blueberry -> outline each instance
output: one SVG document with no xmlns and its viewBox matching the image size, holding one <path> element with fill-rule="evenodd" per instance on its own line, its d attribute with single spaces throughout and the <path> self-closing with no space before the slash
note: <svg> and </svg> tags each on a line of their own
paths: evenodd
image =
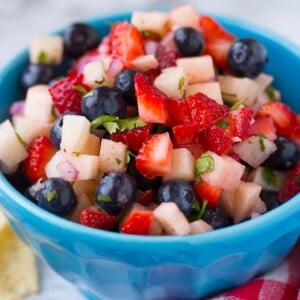
<svg viewBox="0 0 300 300">
<path fill-rule="evenodd" d="M 204 47 L 204 40 L 200 32 L 190 27 L 181 27 L 175 31 L 174 38 L 174 42 L 179 52 L 184 56 L 189 56 L 187 57 L 195 56 L 199 55 L 202 51 Z"/>
<path fill-rule="evenodd" d="M 277 145 L 277 150 L 271 154 L 268 158 L 262 165 L 270 168 L 274 170 L 283 171 L 289 170 L 290 169 L 295 166 L 300 157 L 300 155 L 299 151 L 297 147 L 293 142 L 286 138 L 282 136 L 279 136 L 275 141 L 276 147 Z"/>
<path fill-rule="evenodd" d="M 33 202 L 37 204 L 37 194 L 40 189 L 44 187 L 44 184 L 42 180 L 38 180 L 37 182 L 32 185 L 29 186 L 25 191 L 24 195 L 28 198 Z"/>
<path fill-rule="evenodd" d="M 126 103 L 124 99 L 121 94 L 112 88 L 103 86 L 102 87 L 98 87 L 91 90 L 83 99 L 81 105 L 82 113 L 91 121 L 103 115 L 109 115 L 116 116 L 122 118 L 125 116 L 126 110 Z"/>
<path fill-rule="evenodd" d="M 117 74 L 115 78 L 114 84 L 114 88 L 122 94 L 126 101 L 128 105 L 132 105 L 136 106 L 137 102 L 135 94 L 134 79 L 135 74 L 139 72 L 138 71 L 134 69 L 126 69 Z"/>
<path fill-rule="evenodd" d="M 202 216 L 202 219 L 211 226 L 215 229 L 217 229 L 229 226 L 233 224 L 233 220 L 220 209 L 216 207 L 217 208 L 211 208 L 207 207 L 204 212 Z"/>
<path fill-rule="evenodd" d="M 55 73 L 54 69 L 52 65 L 44 64 L 31 64 L 26 67 L 26 68 L 23 73 L 21 79 L 22 86 L 26 89 L 30 88 L 32 86 L 39 84 L 47 84 L 56 76 Z"/>
<path fill-rule="evenodd" d="M 72 187 L 70 183 L 61 178 L 49 178 L 43 182 L 43 188 L 39 189 L 36 195 L 36 199 L 39 206 L 54 214 L 64 216 L 70 213 L 75 207 L 77 203 L 76 196 Z"/>
<path fill-rule="evenodd" d="M 175 179 L 164 182 L 158 189 L 156 203 L 171 202 L 175 202 L 184 215 L 191 221 L 198 219 L 200 209 L 198 200 L 195 191 L 190 183 L 183 180 L 178 179 Z"/>
<path fill-rule="evenodd" d="M 72 58 L 77 58 L 81 56 L 88 51 L 98 46 L 100 42 L 100 38 L 97 32 L 94 28 L 87 24 L 81 23 L 74 23 L 66 29 L 63 36 L 64 42 L 64 47 L 66 55 Z"/>
<path fill-rule="evenodd" d="M 133 203 L 136 199 L 136 184 L 134 180 L 129 174 L 123 173 L 112 172 L 104 176 L 96 188 L 95 193 L 95 197 L 96 203 L 99 209 L 113 215 L 118 215 L 124 213 Z"/>
<path fill-rule="evenodd" d="M 234 42 L 231 47 L 228 54 L 228 64 L 230 69 L 235 75 L 248 77 L 253 78 L 260 74 L 268 61 L 268 57 L 266 48 L 258 41 L 253 39 L 245 38 L 246 39 L 241 39 Z"/>
<path fill-rule="evenodd" d="M 260 198 L 263 200 L 266 205 L 267 209 L 267 211 L 269 211 L 279 206 L 280 204 L 278 200 L 278 193 L 273 191 L 269 191 L 263 190 L 260 194 Z"/>
</svg>

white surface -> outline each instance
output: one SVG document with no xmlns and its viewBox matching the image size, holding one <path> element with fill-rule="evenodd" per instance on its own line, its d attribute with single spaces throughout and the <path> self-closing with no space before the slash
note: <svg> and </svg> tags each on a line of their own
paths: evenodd
<svg viewBox="0 0 300 300">
<path fill-rule="evenodd" d="M 181 0 L 175 1 L 119 0 L 112 0 L 108 1 L 100 0 L 62 0 L 58 1 L 42 0 L 0 0 L 0 35 L 1 39 L 0 56 L 0 69 L 5 62 L 26 45 L 31 36 L 46 33 L 67 25 L 74 21 L 118 11 L 130 11 L 133 7 L 136 9 L 148 9 L 157 6 L 161 7 L 169 5 L 173 6 L 182 3 L 190 2 L 200 10 L 225 14 L 245 19 L 268 28 L 286 37 L 300 45 L 300 0 L 271 0 L 267 1 L 257 0 L 203 0 L 185 1 Z M 69 284 L 52 272 L 44 263 L 40 262 L 41 286 L 41 293 L 27 299 L 34 300 L 63 300 L 67 299 L 78 300 L 83 300 L 83 297 Z"/>
</svg>

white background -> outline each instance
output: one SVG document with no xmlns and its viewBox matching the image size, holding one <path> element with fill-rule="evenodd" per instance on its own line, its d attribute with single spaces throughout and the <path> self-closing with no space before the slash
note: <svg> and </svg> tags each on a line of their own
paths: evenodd
<svg viewBox="0 0 300 300">
<path fill-rule="evenodd" d="M 74 21 L 77 21 L 91 17 L 100 16 L 106 13 L 111 13 L 121 11 L 130 11 L 134 8 L 143 10 L 151 8 L 172 6 L 187 2 L 191 3 L 201 11 L 217 13 L 239 17 L 270 29 L 282 35 L 300 46 L 300 0 L 294 0 L 209 0 L 179 1 L 115 0 L 62 0 L 58 1 L 50 0 L 0 0 L 0 68 L 16 53 L 25 46 L 31 36 L 43 34 L 68 25 Z M 41 292 L 37 295 L 29 297 L 30 300 L 62 300 L 66 299 L 79 300 L 83 300 L 83 297 L 69 284 L 52 272 L 45 264 L 40 262 L 41 288 Z"/>
</svg>

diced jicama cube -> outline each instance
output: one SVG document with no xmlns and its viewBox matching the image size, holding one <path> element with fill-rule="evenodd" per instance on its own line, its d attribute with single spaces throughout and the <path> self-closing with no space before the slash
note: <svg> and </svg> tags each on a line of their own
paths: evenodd
<svg viewBox="0 0 300 300">
<path fill-rule="evenodd" d="M 241 100 L 245 100 L 243 104 L 246 106 L 251 107 L 254 103 L 258 95 L 259 91 L 259 87 L 256 81 L 246 77 L 242 78 L 230 76 L 219 76 L 219 80 L 221 88 L 223 99 L 228 102 L 233 104 Z"/>
<path fill-rule="evenodd" d="M 166 32 L 168 28 L 168 14 L 163 12 L 155 11 L 142 12 L 138 11 L 134 11 L 132 14 L 131 19 L 131 23 L 138 28 L 139 31 L 143 33 L 144 32 L 148 32 L 156 34 L 160 36 L 163 36 Z"/>
<path fill-rule="evenodd" d="M 63 119 L 62 134 L 60 148 L 61 149 L 67 152 L 76 152 L 81 153 L 82 149 L 84 149 L 90 137 L 90 122 L 86 117 L 77 115 L 65 115 Z"/>
<path fill-rule="evenodd" d="M 258 113 L 256 112 L 265 104 L 269 102 L 269 98 L 266 92 L 263 91 L 263 92 L 258 93 L 255 103 L 250 107 L 253 109 L 254 113 Z"/>
<path fill-rule="evenodd" d="M 154 86 L 165 94 L 167 97 L 172 98 L 183 98 L 184 93 L 187 80 L 184 70 L 180 67 L 171 67 L 163 70 L 161 74 L 157 76 L 154 82 Z"/>
<path fill-rule="evenodd" d="M 59 64 L 62 62 L 63 52 L 63 38 L 59 36 L 40 36 L 38 37 L 33 37 L 30 42 L 29 50 L 30 62 L 33 63 L 57 64 Z"/>
<path fill-rule="evenodd" d="M 171 27 L 188 27 L 199 28 L 199 15 L 197 11 L 190 5 L 186 5 L 184 6 L 180 6 L 176 8 L 175 8 L 170 12 L 170 16 L 169 18 Z"/>
<path fill-rule="evenodd" d="M 49 89 L 48 85 L 37 85 L 30 87 L 27 91 L 25 102 L 24 112 L 24 116 L 36 121 L 48 123 L 52 122 L 55 118 L 52 112 L 53 106 L 52 98 L 50 94 L 48 89 Z"/>
<path fill-rule="evenodd" d="M 167 234 L 174 235 L 188 235 L 191 231 L 191 229 L 188 221 L 185 216 L 179 209 L 177 205 L 173 202 L 164 202 L 159 205 L 153 212 L 154 215 L 161 225 L 163 229 Z"/>
<path fill-rule="evenodd" d="M 99 157 L 99 168 L 101 172 L 125 172 L 127 167 L 126 161 L 127 153 L 127 145 L 126 145 L 121 142 L 115 142 L 111 140 L 106 139 L 102 139 L 101 141 Z"/>
<path fill-rule="evenodd" d="M 215 78 L 215 71 L 212 58 L 208 55 L 204 55 L 202 56 L 192 57 L 180 58 L 175 61 L 177 65 L 182 67 L 186 75 L 187 82 L 188 84 L 204 82 L 214 80 Z"/>
<path fill-rule="evenodd" d="M 178 148 L 172 150 L 172 156 L 171 171 L 168 175 L 163 177 L 163 180 L 176 179 L 182 179 L 188 181 L 193 181 L 195 178 L 194 173 L 194 169 L 195 159 L 191 152 L 185 148 Z"/>
<path fill-rule="evenodd" d="M 253 212 L 257 213 L 262 214 L 266 212 L 267 212 L 267 207 L 264 201 L 260 198 L 259 198 L 255 204 L 255 206 L 253 208 Z"/>
<path fill-rule="evenodd" d="M 212 231 L 213 229 L 209 224 L 204 221 L 200 219 L 195 221 L 194 221 L 190 223 L 190 226 L 191 230 L 190 234 L 204 233 L 205 232 Z"/>
<path fill-rule="evenodd" d="M 77 198 L 78 202 L 76 207 L 75 210 L 74 209 L 69 217 L 69 219 L 77 223 L 80 223 L 80 217 L 81 211 L 93 205 L 93 204 L 88 196 L 89 195 L 84 194 L 80 194 Z"/>
<path fill-rule="evenodd" d="M 257 136 L 252 136 L 239 143 L 238 143 L 233 146 L 233 150 L 240 158 L 242 160 L 249 164 L 251 167 L 256 168 L 260 166 L 272 153 L 276 151 L 277 147 L 276 147 L 275 143 L 265 138 L 261 135 Z"/>
<path fill-rule="evenodd" d="M 254 79 L 258 86 L 258 93 L 265 91 L 265 90 L 273 81 L 274 77 L 265 73 L 261 73 Z"/>
<path fill-rule="evenodd" d="M 201 174 L 202 179 L 213 186 L 218 187 L 227 191 L 233 191 L 237 189 L 240 184 L 242 176 L 245 170 L 245 166 L 238 162 L 232 158 L 226 155 L 220 156 L 215 153 L 211 151 L 208 151 L 202 155 L 200 159 L 205 155 L 205 159 L 209 159 L 212 166 L 212 170 L 210 170 Z"/>
<path fill-rule="evenodd" d="M 286 178 L 287 177 L 285 173 L 277 171 L 275 171 L 265 167 L 258 167 L 258 168 L 251 171 L 246 181 L 250 181 L 258 184 L 263 187 L 261 189 L 266 190 L 278 192 L 282 189 Z"/>
<path fill-rule="evenodd" d="M 207 82 L 205 83 L 198 83 L 187 85 L 185 89 L 185 96 L 188 97 L 188 96 L 196 94 L 200 92 L 206 95 L 210 98 L 214 100 L 219 104 L 223 104 L 223 102 L 220 85 L 219 82 Z"/>
<path fill-rule="evenodd" d="M 25 117 L 21 115 L 13 115 L 12 120 L 12 122 L 16 132 L 19 134 L 22 139 L 26 144 L 30 144 L 37 136 L 42 135 L 49 136 L 50 130 L 52 126 L 52 123 L 48 123 L 37 121 L 27 117 Z"/>
<path fill-rule="evenodd" d="M 145 72 L 151 69 L 155 69 L 157 68 L 159 64 L 157 59 L 156 58 L 153 54 L 150 54 L 146 55 L 140 56 L 135 59 L 131 61 L 132 66 L 137 69 L 143 71 L 141 72 Z"/>
<path fill-rule="evenodd" d="M 100 139 L 99 137 L 95 135 L 90 133 L 87 141 L 85 145 L 84 144 L 80 151 L 81 154 L 97 155 L 99 154 L 100 146 Z"/>
<path fill-rule="evenodd" d="M 6 120 L 0 124 L 0 137 L 1 135 L 0 144 L 0 167 L 2 171 L 7 173 L 11 173 L 15 170 L 17 165 L 26 158 L 28 154 L 26 149 L 18 137 L 10 121 Z"/>
</svg>

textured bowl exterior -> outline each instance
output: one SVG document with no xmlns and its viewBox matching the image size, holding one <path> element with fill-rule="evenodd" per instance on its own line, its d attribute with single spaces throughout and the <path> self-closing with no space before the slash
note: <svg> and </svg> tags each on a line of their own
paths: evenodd
<svg viewBox="0 0 300 300">
<path fill-rule="evenodd" d="M 198 299 L 245 283 L 254 277 L 271 269 L 281 262 L 300 236 L 300 194 L 280 207 L 254 220 L 230 227 L 203 234 L 184 237 L 153 237 L 131 236 L 87 228 L 55 216 L 41 209 L 26 199 L 11 186 L 4 176 L 0 173 L 0 205 L 13 228 L 22 239 L 29 245 L 59 274 L 75 284 L 89 299 L 129 299 L 133 300 L 150 299 Z M 221 17 L 218 19 L 239 37 L 253 37 L 263 42 L 269 51 L 270 63 L 266 71 L 274 75 L 276 79 L 275 84 L 281 91 L 285 101 L 300 113 L 299 89 L 300 49 L 289 42 L 262 29 L 238 20 Z M 18 92 L 19 76 L 27 62 L 27 52 L 25 51 L 10 62 L 0 74 L 0 120 L 7 118 L 10 103 L 22 96 Z M 102 34 L 108 31 L 107 22 L 129 18 L 129 14 L 122 14 L 89 21 Z"/>
</svg>

